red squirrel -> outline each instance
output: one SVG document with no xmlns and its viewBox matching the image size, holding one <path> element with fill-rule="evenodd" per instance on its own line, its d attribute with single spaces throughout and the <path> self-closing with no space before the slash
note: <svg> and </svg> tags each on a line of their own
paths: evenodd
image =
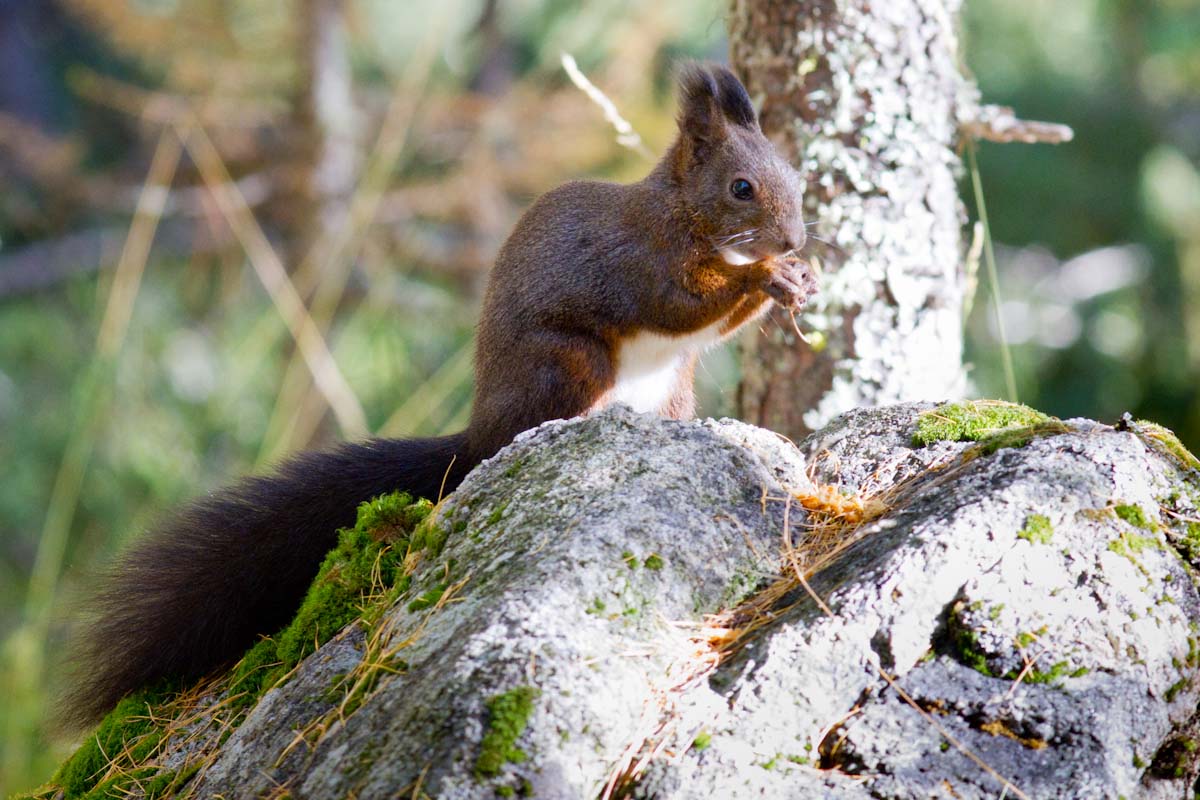
<svg viewBox="0 0 1200 800">
<path fill-rule="evenodd" d="M 358 503 L 397 489 L 434 500 L 454 489 L 471 469 L 522 432 L 548 420 L 584 415 L 615 403 L 681 420 L 694 414 L 693 372 L 698 354 L 764 312 L 771 299 L 785 307 L 798 307 L 815 289 L 811 274 L 792 253 L 805 244 L 801 178 L 762 135 L 751 100 L 734 74 L 724 67 L 692 64 L 680 70 L 678 137 L 648 177 L 632 185 L 574 181 L 546 193 L 522 216 L 497 257 L 483 304 L 476 351 L 474 405 L 469 427 L 460 434 L 430 439 L 374 439 L 292 457 L 271 476 L 251 477 L 191 503 L 134 544 L 117 562 L 88 605 L 88 619 L 74 645 L 75 680 L 61 704 L 63 721 L 76 726 L 96 721 L 126 694 L 161 678 L 196 678 L 238 657 L 261 635 L 273 633 L 289 621 L 341 527 L 353 525 Z"/>
</svg>

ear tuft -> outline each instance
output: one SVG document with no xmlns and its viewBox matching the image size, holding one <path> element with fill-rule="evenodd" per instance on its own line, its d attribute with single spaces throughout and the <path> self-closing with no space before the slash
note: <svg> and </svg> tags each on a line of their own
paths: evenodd
<svg viewBox="0 0 1200 800">
<path fill-rule="evenodd" d="M 679 92 L 680 100 L 679 123 L 681 130 L 697 140 L 710 141 L 720 138 L 724 124 L 731 124 L 758 130 L 757 116 L 748 94 L 739 80 L 728 68 L 720 65 L 707 65 L 693 62 L 684 64 L 679 71 Z"/>
<path fill-rule="evenodd" d="M 718 106 L 719 87 L 712 74 L 703 65 L 696 63 L 686 63 L 679 69 L 679 128 L 686 134 L 700 140 L 709 140 L 713 137 L 720 125 Z"/>
<path fill-rule="evenodd" d="M 719 104 L 724 114 L 730 122 L 745 127 L 758 129 L 757 115 L 747 91 L 732 71 L 723 66 L 716 65 L 711 68 L 719 89 Z"/>
</svg>

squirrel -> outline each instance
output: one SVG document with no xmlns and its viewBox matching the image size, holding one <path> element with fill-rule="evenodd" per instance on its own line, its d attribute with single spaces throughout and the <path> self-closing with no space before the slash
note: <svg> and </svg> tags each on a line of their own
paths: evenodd
<svg viewBox="0 0 1200 800">
<path fill-rule="evenodd" d="M 785 308 L 799 307 L 816 288 L 810 270 L 795 254 L 806 240 L 802 209 L 803 180 L 763 135 L 749 95 L 730 69 L 715 65 L 687 64 L 679 72 L 678 136 L 648 177 L 634 184 L 573 181 L 544 194 L 525 212 L 500 250 L 486 290 L 477 336 L 474 403 L 468 429 L 455 435 L 420 439 L 374 439 L 294 456 L 271 475 L 250 477 L 193 502 L 137 541 L 118 559 L 85 607 L 87 619 L 70 648 L 74 679 L 60 703 L 59 720 L 69 729 L 95 722 L 128 693 L 164 678 L 195 679 L 236 659 L 259 637 L 281 629 L 294 613 L 327 552 L 337 544 L 337 529 L 353 525 L 359 503 L 397 489 L 434 500 L 455 489 L 470 470 L 526 430 L 548 420 L 585 415 L 617 402 L 670 418 L 687 419 L 694 415 L 693 374 L 698 355 L 764 312 L 772 299 Z"/>
</svg>

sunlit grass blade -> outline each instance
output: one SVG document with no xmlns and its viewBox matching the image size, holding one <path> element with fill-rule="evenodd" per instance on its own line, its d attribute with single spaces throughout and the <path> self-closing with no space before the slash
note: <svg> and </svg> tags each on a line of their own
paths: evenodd
<svg viewBox="0 0 1200 800">
<path fill-rule="evenodd" d="M 979 217 L 984 229 L 983 243 L 985 260 L 990 284 L 993 309 L 995 316 L 1000 347 L 1000 355 L 1005 377 L 1007 399 L 1016 404 L 1019 400 L 1012 356 L 1003 318 L 1000 286 L 991 233 L 977 160 L 975 141 L 969 140 L 967 146 L 974 195 Z"/>
</svg>

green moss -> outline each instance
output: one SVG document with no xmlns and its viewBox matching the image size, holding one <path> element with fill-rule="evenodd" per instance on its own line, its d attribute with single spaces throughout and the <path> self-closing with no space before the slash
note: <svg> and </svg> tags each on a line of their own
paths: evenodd
<svg viewBox="0 0 1200 800">
<path fill-rule="evenodd" d="M 130 796 L 139 784 L 153 777 L 158 771 L 158 767 L 143 767 L 121 772 L 98 784 L 83 796 L 81 800 L 124 800 Z"/>
<path fill-rule="evenodd" d="M 233 699 L 229 702 L 234 712 L 252 706 L 264 692 L 288 673 L 300 660 L 350 622 L 371 614 L 375 606 L 387 606 L 410 581 L 403 573 L 404 556 L 421 548 L 439 552 L 448 532 L 432 523 L 432 504 L 399 491 L 359 505 L 355 528 L 339 531 L 338 546 L 328 554 L 293 621 L 276 635 L 256 642 L 231 671 L 228 687 Z M 59 768 L 50 787 L 60 787 L 64 800 L 85 797 L 126 796 L 136 779 L 147 797 L 169 796 L 194 777 L 200 763 L 177 771 L 137 766 L 153 756 L 161 744 L 161 732 L 154 729 L 148 709 L 166 702 L 179 687 L 166 685 L 144 690 L 122 700 L 70 759 Z M 119 753 L 121 774 L 100 784 L 100 779 Z M 434 590 L 439 598 L 444 586 Z M 432 599 L 428 592 L 421 598 Z"/>
<path fill-rule="evenodd" d="M 147 800 L 156 800 L 160 798 L 173 796 L 196 775 L 202 765 L 202 761 L 198 760 L 177 771 L 169 769 L 159 771 L 148 781 L 142 784 Z"/>
<path fill-rule="evenodd" d="M 376 498 L 359 506 L 356 527 L 340 531 L 338 546 L 327 555 L 293 621 L 278 637 L 278 658 L 286 664 L 295 664 L 347 624 L 361 615 L 365 599 L 381 585 L 389 588 L 400 574 L 403 558 L 410 549 L 404 537 L 429 515 L 433 505 L 426 501 L 414 501 L 408 493 L 398 492 Z"/>
<path fill-rule="evenodd" d="M 1068 673 L 1069 663 L 1066 661 L 1061 661 L 1052 665 L 1049 670 L 1044 671 L 1034 670 L 1026 671 L 1021 681 L 1030 684 L 1048 684 L 1057 682 L 1058 680 L 1073 673 Z M 1016 678 L 1015 673 L 1010 677 Z"/>
<path fill-rule="evenodd" d="M 1035 438 L 1068 433 L 1071 429 L 1059 420 L 1025 406 L 998 401 L 982 400 L 946 404 L 919 416 L 917 429 L 913 437 L 913 446 L 924 446 L 939 441 L 973 441 L 979 444 L 965 453 L 964 457 L 990 455 L 1001 449 L 1023 447 Z"/>
<path fill-rule="evenodd" d="M 743 568 L 736 571 L 733 576 L 726 581 L 726 586 L 716 606 L 720 608 L 733 608 L 749 597 L 757 589 L 763 578 L 763 573 L 750 568 Z M 696 597 L 693 605 L 696 612 L 711 606 L 711 598 L 706 597 Z"/>
<path fill-rule="evenodd" d="M 140 761 L 151 756 L 160 743 L 161 733 L 154 729 L 152 708 L 165 701 L 171 690 L 159 688 L 142 690 L 125 698 L 106 716 L 97 729 L 59 769 L 51 781 L 62 788 L 64 798 L 84 797 L 97 790 L 100 778 L 117 755 L 128 752 Z"/>
<path fill-rule="evenodd" d="M 1164 697 L 1167 702 L 1172 702 L 1180 692 L 1185 690 L 1190 687 L 1191 681 L 1187 678 L 1182 678 L 1168 688 L 1165 693 Z"/>
<path fill-rule="evenodd" d="M 664 560 L 659 554 L 651 554 L 645 558 L 644 565 L 647 569 L 657 571 L 662 569 L 664 565 Z"/>
<path fill-rule="evenodd" d="M 146 797 L 151 799 L 161 797 L 170 789 L 177 774 L 175 770 L 168 769 L 158 772 L 150 781 L 145 784 Z"/>
<path fill-rule="evenodd" d="M 516 746 L 516 741 L 524 731 L 534 708 L 534 701 L 540 694 L 540 690 L 527 686 L 520 686 L 502 694 L 494 696 L 487 701 L 488 727 L 480 745 L 480 752 L 475 765 L 476 776 L 480 778 L 499 774 L 505 763 L 519 763 L 527 758 L 526 754 Z"/>
<path fill-rule="evenodd" d="M 408 547 L 409 552 L 423 550 L 433 557 L 440 555 L 445 543 L 449 537 L 450 531 L 438 525 L 429 517 L 419 524 L 414 531 Z"/>
<path fill-rule="evenodd" d="M 485 522 L 485 526 L 490 526 L 500 521 L 508 504 L 507 502 L 500 502 L 493 510 Z"/>
<path fill-rule="evenodd" d="M 512 797 L 516 795 L 516 789 L 511 786 L 504 785 L 496 788 L 497 795 L 504 797 Z"/>
<path fill-rule="evenodd" d="M 703 751 L 710 747 L 712 742 L 712 737 L 710 733 L 706 731 L 700 731 L 692 742 L 692 748 L 698 751 Z"/>
<path fill-rule="evenodd" d="M 993 673 L 988 665 L 986 657 L 978 643 L 978 634 L 973 630 L 962 628 L 955 633 L 954 640 L 955 654 L 962 663 L 974 669 L 981 674 L 993 678 Z"/>
<path fill-rule="evenodd" d="M 980 442 L 978 446 L 980 454 L 989 455 L 1006 448 L 1022 448 L 1038 437 L 1065 433 L 1070 430 L 1060 422 L 1054 421 L 1028 427 L 1002 431 Z"/>
<path fill-rule="evenodd" d="M 240 695 L 231 703 L 235 709 L 247 708 L 306 656 L 331 638 L 347 624 L 369 614 L 367 607 L 377 603 L 382 607 L 394 600 L 397 588 L 407 589 L 408 580 L 401 570 L 405 556 L 421 547 L 414 546 L 415 532 L 421 526 L 428 537 L 429 526 L 424 525 L 434 507 L 426 500 L 414 500 L 406 492 L 395 492 L 359 505 L 355 528 L 340 530 L 338 546 L 327 555 L 292 622 L 275 636 L 259 641 L 234 668 L 230 688 Z M 427 546 L 427 538 L 416 544 Z"/>
<path fill-rule="evenodd" d="M 993 400 L 980 400 L 945 404 L 920 415 L 913 439 L 914 446 L 924 446 L 940 441 L 971 441 L 982 442 L 1006 430 L 1028 428 L 1052 421 L 1051 417 L 1026 406 Z"/>
<path fill-rule="evenodd" d="M 1143 420 L 1137 420 L 1134 431 L 1144 439 L 1149 439 L 1172 457 L 1178 464 L 1186 469 L 1200 472 L 1200 460 L 1185 447 L 1172 431 L 1156 423 Z"/>
<path fill-rule="evenodd" d="M 1200 561 L 1200 522 L 1192 521 L 1187 521 L 1184 534 L 1181 542 L 1179 542 L 1179 546 L 1186 558 L 1193 562 Z"/>
<path fill-rule="evenodd" d="M 1156 753 L 1150 766 L 1150 773 L 1156 777 L 1168 779 L 1177 779 L 1186 777 L 1196 764 L 1196 754 L 1199 744 L 1193 739 L 1185 735 L 1167 740 Z"/>
<path fill-rule="evenodd" d="M 1156 537 L 1122 532 L 1116 540 L 1110 541 L 1106 549 L 1127 558 L 1137 555 L 1148 549 L 1156 549 L 1160 547 L 1160 543 Z"/>
<path fill-rule="evenodd" d="M 627 550 L 622 552 L 621 557 L 628 568 L 635 571 L 640 565 L 636 556 L 630 551 Z"/>
<path fill-rule="evenodd" d="M 1040 514 L 1031 514 L 1026 519 L 1024 527 L 1018 533 L 1018 537 L 1033 543 L 1044 544 L 1050 544 L 1053 534 L 1053 527 L 1048 517 Z"/>
<path fill-rule="evenodd" d="M 1015 639 L 1019 647 L 1023 648 L 1027 647 L 1034 642 L 1037 641 L 1037 634 L 1026 632 L 1020 632 Z"/>
<path fill-rule="evenodd" d="M 1114 513 L 1121 519 L 1139 528 L 1150 530 L 1155 529 L 1155 525 L 1150 522 L 1142 508 L 1140 506 L 1127 504 L 1119 504 L 1114 509 Z"/>
<path fill-rule="evenodd" d="M 407 609 L 411 612 L 422 610 L 436 605 L 441 599 L 448 586 L 446 583 L 440 583 L 435 586 L 427 590 L 408 604 Z"/>
<path fill-rule="evenodd" d="M 606 605 L 603 600 L 597 597 L 593 601 L 591 605 L 585 609 L 585 613 L 596 615 L 603 614 L 606 610 Z"/>
</svg>

